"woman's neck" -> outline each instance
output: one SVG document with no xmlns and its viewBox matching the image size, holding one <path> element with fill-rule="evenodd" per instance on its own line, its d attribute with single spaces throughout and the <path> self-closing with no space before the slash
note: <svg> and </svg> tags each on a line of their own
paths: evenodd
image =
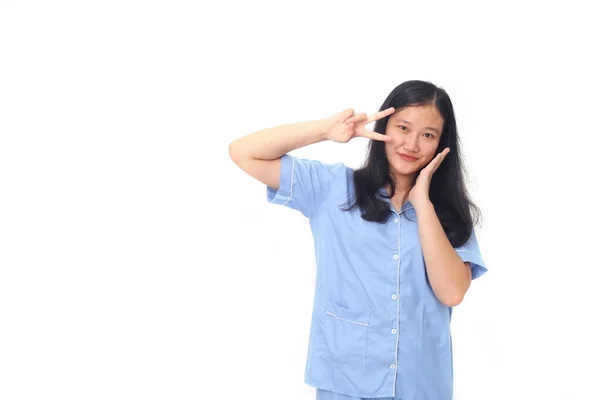
<svg viewBox="0 0 600 400">
<path fill-rule="evenodd" d="M 414 184 L 414 179 L 406 176 L 401 176 L 403 177 L 398 177 L 394 178 L 395 189 L 394 198 L 398 197 L 402 197 L 409 192 L 412 188 Z M 387 184 L 386 189 L 388 195 L 391 195 L 391 185 Z"/>
</svg>

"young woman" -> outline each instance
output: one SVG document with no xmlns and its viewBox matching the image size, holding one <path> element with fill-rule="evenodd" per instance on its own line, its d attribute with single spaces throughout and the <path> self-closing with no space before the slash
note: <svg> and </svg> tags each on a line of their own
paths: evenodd
<svg viewBox="0 0 600 400">
<path fill-rule="evenodd" d="M 268 201 L 298 210 L 309 219 L 313 235 L 317 269 L 316 286 L 304 383 L 317 388 L 317 399 L 350 400 L 377 398 L 412 400 L 451 400 L 453 395 L 452 343 L 450 329 L 452 308 L 462 301 L 472 281 L 487 271 L 475 236 L 474 225 L 479 216 L 477 207 L 470 201 L 464 181 L 457 129 L 452 104 L 446 91 L 425 81 L 407 81 L 396 87 L 386 99 L 378 112 L 368 117 L 348 109 L 327 119 L 279 126 L 250 134 L 230 143 L 230 157 L 240 168 L 266 185 Z M 329 164 L 286 154 L 295 149 L 325 140 L 345 143 L 355 137 L 371 138 L 364 168 L 354 170 L 341 163 Z M 370 131 L 363 126 L 374 121 L 374 130 Z"/>
</svg>

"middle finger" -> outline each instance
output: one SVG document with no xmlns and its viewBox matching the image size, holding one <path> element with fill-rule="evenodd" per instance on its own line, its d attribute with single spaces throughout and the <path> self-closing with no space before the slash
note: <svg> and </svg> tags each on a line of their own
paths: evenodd
<svg viewBox="0 0 600 400">
<path fill-rule="evenodd" d="M 390 115 L 394 113 L 395 112 L 395 108 L 394 107 L 390 107 L 390 108 L 377 112 L 373 114 L 368 118 L 367 123 L 368 123 L 381 119 Z"/>
</svg>

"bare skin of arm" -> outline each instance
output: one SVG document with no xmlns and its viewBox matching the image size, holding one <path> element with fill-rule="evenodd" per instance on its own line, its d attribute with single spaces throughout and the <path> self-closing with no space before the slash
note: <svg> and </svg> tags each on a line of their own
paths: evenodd
<svg viewBox="0 0 600 400">
<path fill-rule="evenodd" d="M 363 113 L 354 115 L 354 109 L 347 109 L 326 119 L 288 124 L 264 129 L 247 135 L 233 141 L 229 146 L 229 153 L 232 161 L 248 174 L 263 183 L 274 189 L 279 190 L 281 157 L 291 151 L 305 146 L 327 140 L 344 143 L 355 137 L 364 137 L 376 140 L 387 141 L 392 139 L 388 136 L 368 130 L 363 126 L 369 123 L 390 115 L 394 112 L 394 107 L 375 113 L 368 118 Z"/>
</svg>

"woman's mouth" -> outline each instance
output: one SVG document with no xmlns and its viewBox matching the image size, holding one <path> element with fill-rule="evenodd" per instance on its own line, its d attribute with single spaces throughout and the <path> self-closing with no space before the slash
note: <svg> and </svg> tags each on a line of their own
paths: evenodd
<svg viewBox="0 0 600 400">
<path fill-rule="evenodd" d="M 402 154 L 400 154 L 400 157 L 404 160 L 410 162 L 416 161 L 417 159 L 417 158 L 409 156 Z"/>
</svg>

